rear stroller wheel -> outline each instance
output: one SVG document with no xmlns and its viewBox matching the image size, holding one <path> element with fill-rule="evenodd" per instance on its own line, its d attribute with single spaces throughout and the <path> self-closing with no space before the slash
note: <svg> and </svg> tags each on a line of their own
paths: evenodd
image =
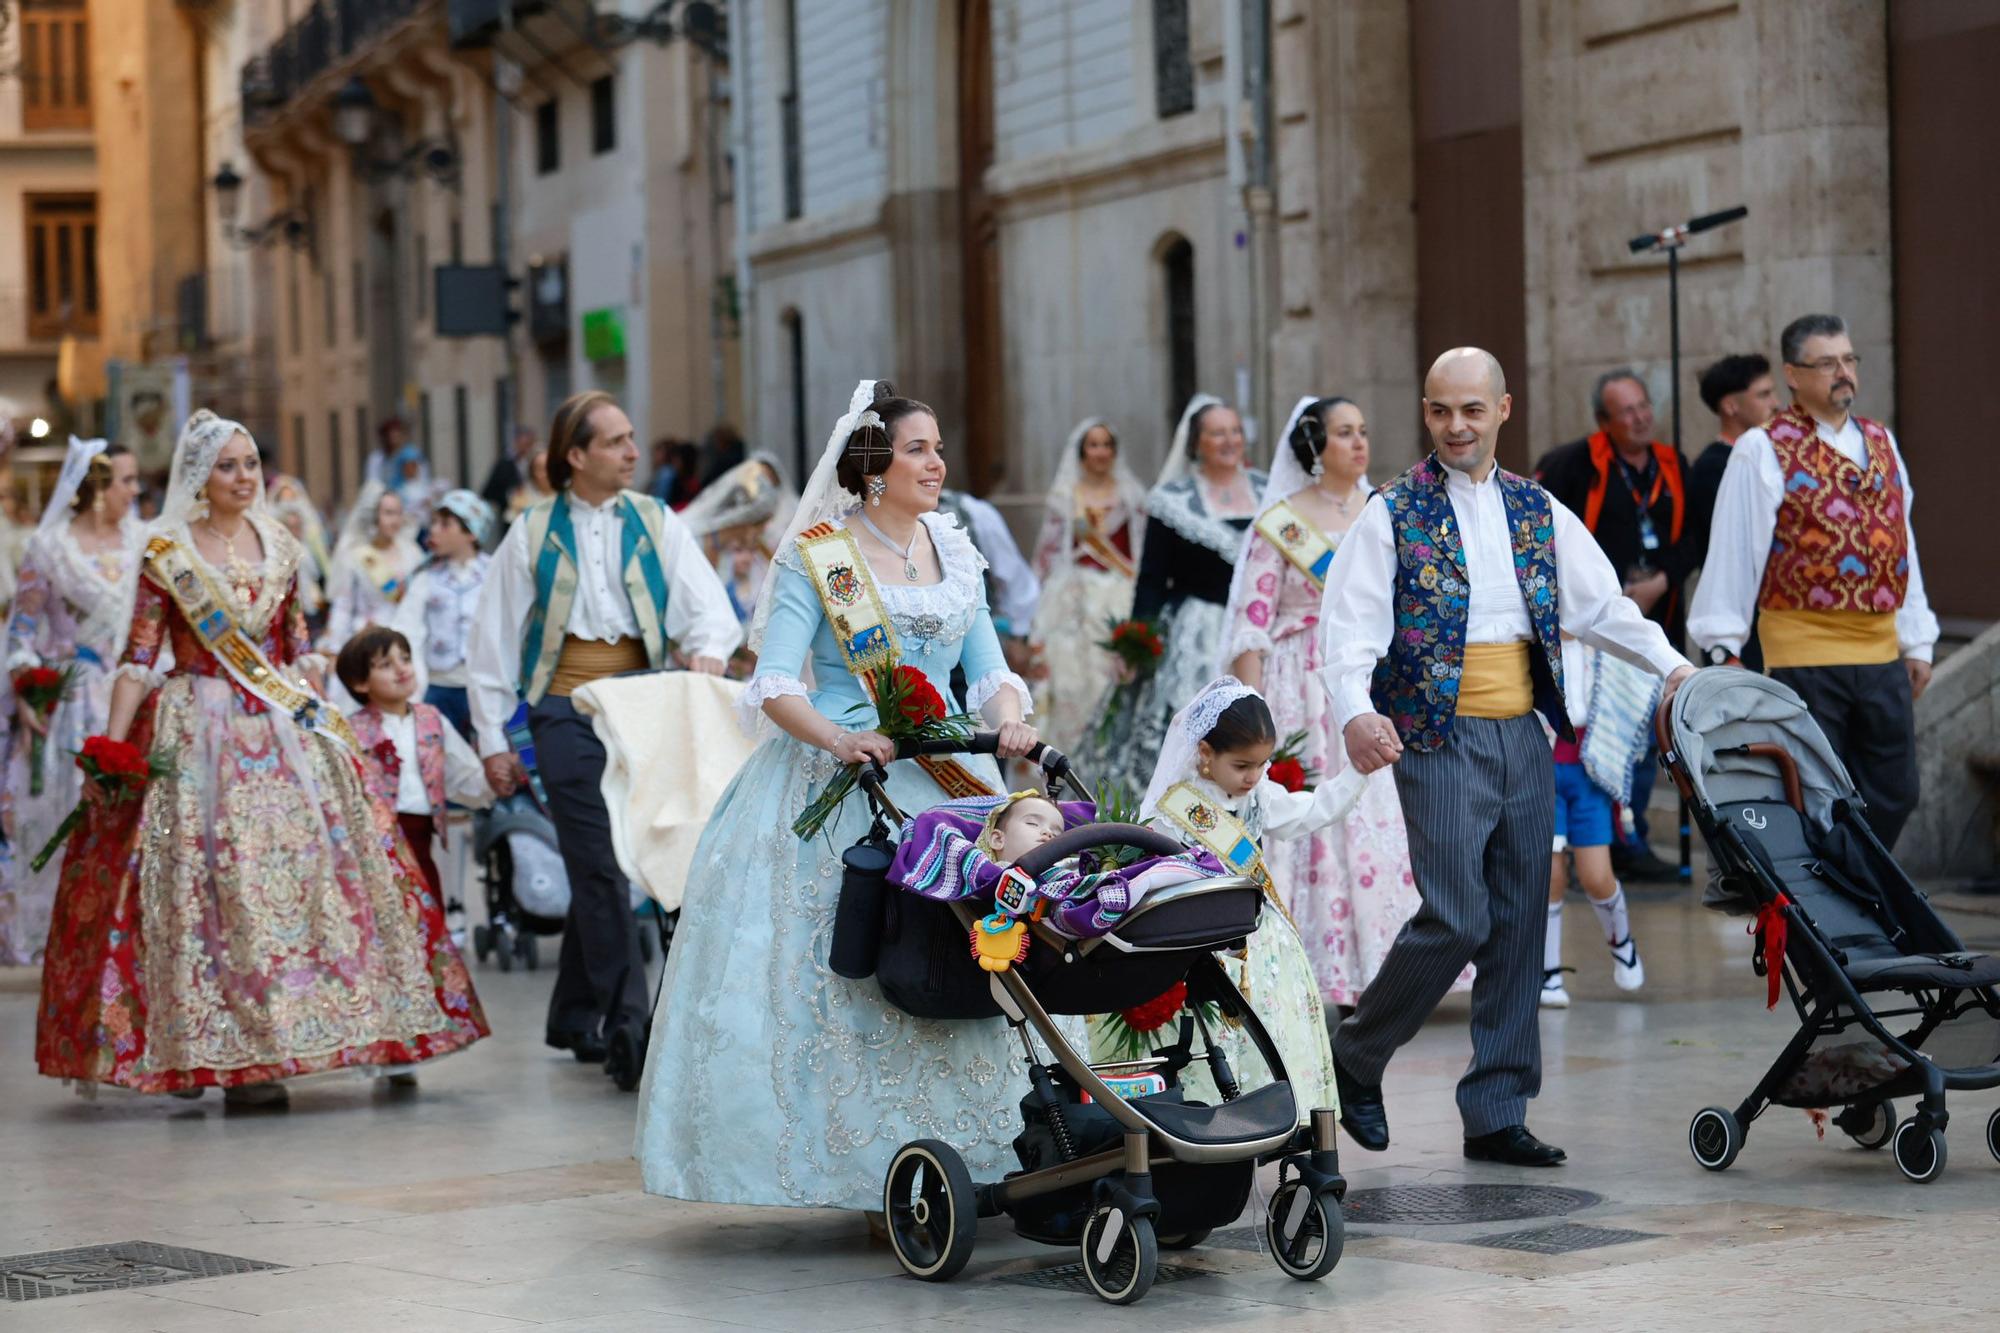
<svg viewBox="0 0 2000 1333">
<path fill-rule="evenodd" d="M 514 950 L 527 971 L 537 971 L 539 966 L 539 953 L 537 939 L 531 934 L 522 931 L 516 935 L 514 941 Z"/>
<path fill-rule="evenodd" d="M 948 1144 L 930 1138 L 911 1142 L 898 1151 L 887 1172 L 884 1193 L 885 1224 L 896 1259 L 907 1273 L 925 1281 L 942 1282 L 956 1276 L 970 1259 L 976 1239 L 977 1211 L 973 1182 L 960 1154 Z"/>
<path fill-rule="evenodd" d="M 505 926 L 495 926 L 491 932 L 490 939 L 500 971 L 507 973 L 513 970 L 517 946 L 517 940 Z"/>
<path fill-rule="evenodd" d="M 1697 1113 L 1690 1124 L 1689 1143 L 1691 1152 L 1698 1164 L 1711 1171 L 1724 1171 L 1734 1162 L 1743 1145 L 1745 1132 L 1733 1112 L 1720 1107 L 1708 1107 Z"/>
<path fill-rule="evenodd" d="M 1877 1150 L 1888 1145 L 1896 1129 L 1895 1108 L 1893 1102 L 1883 1101 L 1867 1106 L 1851 1107 L 1836 1119 L 1836 1124 L 1862 1149 Z"/>
<path fill-rule="evenodd" d="M 1912 1116 L 1901 1123 L 1896 1129 L 1892 1144 L 1892 1151 L 1897 1167 L 1913 1183 L 1931 1183 L 1940 1176 L 1946 1164 L 1947 1152 L 1945 1138 L 1942 1129 L 1922 1127 L 1918 1116 Z"/>
<path fill-rule="evenodd" d="M 1996 1109 L 1989 1117 L 1986 1126 L 1986 1143 L 1990 1153 L 1994 1156 L 1996 1160 L 2000 1160 L 2000 1109 Z"/>
<path fill-rule="evenodd" d="M 1157 1276 L 1158 1245 L 1151 1217 L 1127 1217 L 1109 1205 L 1099 1207 L 1086 1222 L 1079 1242 L 1084 1276 L 1095 1294 L 1108 1303 L 1126 1306 L 1145 1296 Z"/>
<path fill-rule="evenodd" d="M 1330 1193 L 1316 1194 L 1302 1182 L 1294 1180 L 1281 1184 L 1266 1207 L 1265 1238 L 1277 1267 L 1289 1276 L 1302 1281 L 1318 1281 L 1337 1265 L 1344 1249 L 1344 1221 L 1338 1200 Z"/>
</svg>

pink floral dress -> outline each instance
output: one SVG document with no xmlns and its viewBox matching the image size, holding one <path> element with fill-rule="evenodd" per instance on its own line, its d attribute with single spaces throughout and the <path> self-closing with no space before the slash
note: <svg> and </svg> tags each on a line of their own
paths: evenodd
<svg viewBox="0 0 2000 1333">
<path fill-rule="evenodd" d="M 1374 773 L 1359 803 L 1345 820 L 1319 832 L 1265 846 L 1265 862 L 1306 946 L 1325 1002 L 1352 1006 L 1380 967 L 1400 929 L 1421 904 L 1412 875 L 1404 823 L 1391 772 Z M 1319 672 L 1322 665 L 1317 628 L 1321 591 L 1253 527 L 1242 555 L 1251 589 L 1234 623 L 1226 627 L 1223 667 L 1247 650 L 1264 654 L 1263 691 L 1282 739 L 1303 730 L 1302 758 L 1315 783 L 1329 781 L 1346 766 L 1345 749 Z M 1454 989 L 1470 986 L 1470 967 Z"/>
</svg>

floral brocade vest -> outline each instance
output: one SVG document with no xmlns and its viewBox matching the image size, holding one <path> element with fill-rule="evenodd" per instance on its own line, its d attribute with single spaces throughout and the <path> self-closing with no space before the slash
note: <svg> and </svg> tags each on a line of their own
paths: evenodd
<svg viewBox="0 0 2000 1333">
<path fill-rule="evenodd" d="M 349 722 L 362 749 L 362 770 L 365 790 L 370 798 L 394 815 L 398 807 L 399 765 L 393 742 L 383 734 L 380 711 L 366 706 L 349 716 Z M 412 703 L 415 720 L 415 745 L 425 796 L 435 812 L 445 806 L 445 758 L 442 715 L 434 706 Z"/>
<path fill-rule="evenodd" d="M 1389 652 L 1377 664 L 1370 691 L 1376 709 L 1393 721 L 1405 745 L 1420 752 L 1438 750 L 1448 737 L 1456 711 L 1464 659 L 1471 590 L 1461 536 L 1447 491 L 1443 466 L 1432 455 L 1382 488 L 1394 535 L 1398 563 L 1392 599 L 1394 626 Z M 1525 601 L 1539 652 L 1529 652 L 1535 707 L 1565 738 L 1571 734 L 1562 696 L 1559 606 L 1551 501 L 1539 483 L 1497 469 L 1511 540 L 1515 575 Z"/>
<path fill-rule="evenodd" d="M 1874 421 L 1854 417 L 1867 445 L 1867 467 L 1858 467 L 1819 437 L 1812 416 L 1796 406 L 1778 414 L 1766 428 L 1785 483 L 1758 603 L 1760 609 L 1886 613 L 1900 609 L 1907 589 L 1909 563 L 1902 479 L 1886 429 Z"/>
</svg>

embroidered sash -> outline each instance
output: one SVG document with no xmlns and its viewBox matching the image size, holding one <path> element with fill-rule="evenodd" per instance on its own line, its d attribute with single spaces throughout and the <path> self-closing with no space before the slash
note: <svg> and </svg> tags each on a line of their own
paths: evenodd
<svg viewBox="0 0 2000 1333">
<path fill-rule="evenodd" d="M 1103 528 L 1097 514 L 1086 506 L 1078 506 L 1083 512 L 1077 522 L 1077 542 L 1101 565 L 1127 579 L 1136 579 L 1136 567 L 1130 557 L 1119 551 Z"/>
<path fill-rule="evenodd" d="M 1288 501 L 1278 501 L 1256 520 L 1255 528 L 1286 559 L 1306 577 L 1316 592 L 1323 591 L 1326 575 L 1334 556 L 1334 545 L 1315 525 L 1292 509 Z"/>
<path fill-rule="evenodd" d="M 299 726 L 338 743 L 357 756 L 361 750 L 346 719 L 331 704 L 288 681 L 238 623 L 221 592 L 176 540 L 164 536 L 154 538 L 147 548 L 146 561 L 174 601 L 197 639 L 223 665 L 237 685 L 261 702 L 290 717 Z"/>
<path fill-rule="evenodd" d="M 1169 788 L 1156 808 L 1199 845 L 1215 856 L 1225 867 L 1256 882 L 1289 923 L 1293 919 L 1276 891 L 1255 841 L 1243 821 L 1186 781 Z"/>
<path fill-rule="evenodd" d="M 796 543 L 809 582 L 813 585 L 847 668 L 873 700 L 875 672 L 893 666 L 899 653 L 894 628 L 870 569 L 851 532 L 831 524 L 820 524 L 801 533 Z M 997 794 L 955 760 L 925 756 L 914 760 L 951 799 Z"/>
</svg>

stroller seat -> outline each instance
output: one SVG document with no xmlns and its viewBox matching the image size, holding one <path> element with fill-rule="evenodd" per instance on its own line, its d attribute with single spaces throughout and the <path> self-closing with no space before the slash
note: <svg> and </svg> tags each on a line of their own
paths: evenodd
<svg viewBox="0 0 2000 1333">
<path fill-rule="evenodd" d="M 1289 1082 L 1273 1082 L 1249 1091 L 1232 1101 L 1208 1105 L 1154 1098 L 1143 1099 L 1147 1116 L 1168 1133 L 1189 1142 L 1212 1146 L 1255 1142 L 1285 1131 L 1298 1122 L 1296 1102 Z"/>
<path fill-rule="evenodd" d="M 1753 854 L 1765 856 L 1780 886 L 1822 932 L 1837 964 L 1859 992 L 1915 988 L 1964 989 L 2000 984 L 2000 958 L 1960 951 L 1932 952 L 1916 950 L 1882 896 L 1844 876 L 1815 849 L 1803 816 L 1783 800 L 1752 800 L 1725 812 Z"/>
</svg>

